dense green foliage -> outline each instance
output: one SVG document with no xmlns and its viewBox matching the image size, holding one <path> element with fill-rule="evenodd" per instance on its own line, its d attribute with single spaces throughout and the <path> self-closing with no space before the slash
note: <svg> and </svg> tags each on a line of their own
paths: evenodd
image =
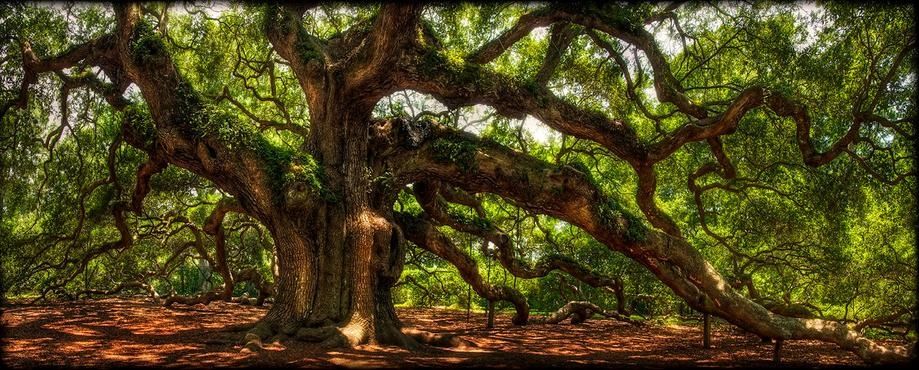
<svg viewBox="0 0 919 370">
<path fill-rule="evenodd" d="M 719 110 L 746 86 L 763 85 L 793 97 L 810 108 L 815 146 L 824 151 L 850 128 L 854 101 L 864 101 L 874 113 L 889 118 L 912 117 L 899 124 L 909 135 L 895 135 L 890 127 L 866 123 L 850 152 L 821 167 L 803 164 L 791 120 L 758 110 L 744 117 L 736 132 L 724 137 L 724 147 L 740 175 L 729 181 L 712 174 L 699 178 L 701 212 L 686 179 L 713 157 L 705 142 L 688 144 L 658 165 L 657 203 L 722 274 L 737 281 L 749 277 L 761 301 L 808 304 L 823 317 L 857 321 L 915 307 L 916 277 L 916 186 L 914 154 L 916 73 L 914 49 L 899 66 L 895 61 L 904 41 L 915 33 L 912 8 L 825 4 L 812 8 L 794 4 L 724 5 L 723 9 L 691 3 L 676 9 L 685 37 L 667 20 L 643 26 L 655 35 L 690 98 Z M 127 89 L 131 107 L 118 114 L 96 92 L 83 88 L 66 91 L 66 109 L 61 102 L 62 80 L 55 74 L 41 75 L 25 108 L 4 110 L 0 126 L 0 237 L 3 297 L 67 298 L 66 292 L 110 288 L 124 281 L 147 280 L 160 295 L 198 293 L 221 282 L 190 244 L 223 193 L 206 180 L 173 166 L 153 177 L 142 214 L 127 217 L 136 242 L 130 248 L 102 252 L 80 271 L 77 261 L 120 235 L 111 214 L 116 204 L 129 201 L 136 168 L 147 159 L 140 151 L 118 143 L 122 119 L 152 136 L 150 116 L 136 89 Z M 322 167 L 301 150 L 310 120 L 303 93 L 291 70 L 272 50 L 263 32 L 264 18 L 278 15 L 260 5 L 172 5 L 165 17 L 163 5 L 152 5 L 131 49 L 135 58 L 154 58 L 167 49 L 198 95 L 189 98 L 202 135 L 214 135 L 260 152 L 279 189 L 298 181 L 322 193 Z M 531 215 L 496 196 L 481 196 L 486 219 L 467 207 L 452 207 L 451 213 L 472 224 L 497 226 L 513 238 L 518 258 L 530 261 L 561 253 L 606 276 L 622 278 L 631 313 L 647 317 L 688 312 L 683 304 L 645 268 L 610 250 L 573 225 L 541 215 Z M 559 166 L 566 165 L 586 174 L 607 195 L 621 201 L 599 206 L 610 219 L 626 215 L 629 239 L 642 240 L 648 227 L 634 199 L 638 184 L 633 170 L 597 144 L 556 133 L 533 118 L 509 120 L 485 105 L 455 109 L 441 115 L 442 122 Z M 643 142 L 652 142 L 683 125 L 686 118 L 655 99 L 647 59 L 630 58 L 625 72 L 590 38 L 583 34 L 573 39 L 548 86 L 555 94 L 583 109 L 630 122 Z M 54 55 L 114 29 L 112 11 L 105 5 L 0 4 L 0 104 L 16 98 L 22 78 L 20 41 L 28 40 L 38 56 Z M 435 61 L 460 61 L 537 5 L 503 4 L 430 6 L 424 13 L 425 25 L 444 42 L 443 52 L 430 52 Z M 484 253 L 489 248 L 481 239 L 444 227 L 440 229 L 476 260 L 483 277 L 519 288 L 535 311 L 553 311 L 569 300 L 589 300 L 605 307 L 616 307 L 616 297 L 556 271 L 536 280 L 517 279 Z M 400 305 L 484 308 L 485 301 L 472 293 L 452 265 L 412 246 L 395 299 Z M 272 277 L 272 241 L 265 228 L 247 217 L 231 214 L 225 223 L 230 263 L 237 269 L 251 266 Z M 483 68 L 523 81 L 532 81 L 550 45 L 546 28 L 539 28 Z M 323 37 L 332 37 L 374 13 L 376 6 L 324 5 L 307 13 L 308 27 Z M 381 117 L 420 117 L 423 111 L 448 111 L 430 97 L 406 90 L 381 100 L 375 112 Z M 438 160 L 468 167 L 476 163 L 474 142 L 442 140 L 434 143 Z M 642 5 L 614 9 L 612 22 L 639 24 L 656 6 Z M 420 206 L 404 191 L 394 208 L 420 214 Z M 78 65 L 66 73 L 100 75 L 100 70 Z M 624 42 L 600 37 L 628 56 L 632 49 Z M 201 233 L 204 248 L 213 254 L 213 238 Z M 637 101 L 629 98 L 627 77 L 636 84 Z M 236 293 L 256 294 L 245 283 Z M 318 57 L 304 45 L 306 59 Z"/>
</svg>

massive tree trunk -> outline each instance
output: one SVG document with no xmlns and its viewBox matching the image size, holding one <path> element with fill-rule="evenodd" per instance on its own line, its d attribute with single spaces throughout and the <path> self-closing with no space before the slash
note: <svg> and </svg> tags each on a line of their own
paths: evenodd
<svg viewBox="0 0 919 370">
<path fill-rule="evenodd" d="M 712 117 L 685 97 L 648 33 L 562 9 L 530 19 L 522 30 L 563 20 L 600 30 L 637 46 L 651 62 L 659 99 L 698 119 L 656 143 L 644 144 L 630 125 L 564 101 L 541 84 L 524 84 L 478 65 L 494 58 L 524 34 L 518 26 L 459 63 L 438 50 L 435 37 L 417 24 L 421 8 L 389 3 L 365 23 L 327 40 L 308 34 L 302 26 L 304 6 L 265 7 L 265 30 L 275 52 L 288 62 L 305 95 L 310 114 L 309 132 L 294 159 L 280 154 L 257 133 L 235 143 L 212 129 L 221 123 L 178 70 L 162 40 L 144 22 L 138 5 L 116 6 L 117 30 L 48 60 L 38 60 L 24 44 L 25 91 L 40 72 L 61 71 L 82 62 L 103 68 L 120 96 L 131 82 L 139 88 L 147 109 L 128 109 L 123 96 L 110 97 L 114 108 L 125 111 L 124 140 L 149 155 L 156 171 L 165 163 L 181 167 L 207 179 L 239 201 L 239 209 L 266 225 L 274 239 L 278 266 L 275 304 L 251 334 L 260 339 L 279 333 L 328 344 L 347 345 L 375 342 L 410 345 L 414 342 L 401 332 L 389 292 L 403 270 L 403 235 L 393 222 L 392 205 L 400 185 L 435 179 L 467 191 L 494 193 L 531 212 L 549 215 L 579 227 L 610 248 L 642 264 L 695 309 L 716 315 L 759 335 L 783 340 L 805 338 L 834 342 L 870 361 L 903 360 L 906 350 L 879 346 L 837 322 L 779 316 L 739 294 L 680 234 L 678 227 L 653 204 L 656 181 L 653 166 L 687 143 L 709 139 L 714 151 L 720 151 L 717 137 L 735 131 L 745 112 L 761 106 L 796 121 L 798 142 L 807 164 L 820 166 L 838 156 L 857 137 L 859 121 L 827 153 L 816 153 L 810 141 L 810 119 L 805 108 L 776 92 L 760 87 L 746 88 L 722 114 Z M 634 167 L 639 177 L 638 202 L 650 224 L 664 231 L 646 230 L 638 219 L 623 210 L 619 201 L 604 195 L 588 175 L 570 167 L 554 165 L 437 125 L 371 120 L 372 107 L 382 97 L 406 87 L 432 94 L 450 107 L 486 102 L 504 116 L 521 118 L 530 114 L 560 132 L 597 143 Z M 523 265 L 502 248 L 500 258 L 507 267 L 523 276 L 536 277 L 558 268 L 597 286 L 613 286 L 570 261 L 553 257 L 536 266 Z M 526 304 L 516 292 L 480 285 L 481 294 L 516 302 L 519 320 L 526 320 Z M 465 255 L 431 244 L 445 258 L 463 266 L 464 279 L 479 280 Z M 430 228 L 406 230 L 418 243 L 438 239 Z M 110 247 L 129 245 L 131 237 L 118 206 L 120 241 Z M 487 229 L 477 232 L 509 249 L 506 235 Z M 221 272 L 231 280 L 228 266 L 221 265 Z M 311 167 L 305 180 L 301 167 Z"/>
<path fill-rule="evenodd" d="M 264 336 L 277 331 L 309 340 L 326 340 L 327 344 L 354 345 L 366 342 L 405 344 L 390 298 L 390 289 L 398 279 L 402 268 L 402 239 L 393 228 L 391 211 L 393 196 L 385 193 L 388 189 L 373 189 L 368 164 L 368 124 L 370 120 L 370 106 L 349 102 L 345 98 L 325 95 L 326 101 L 314 104 L 328 109 L 315 109 L 313 114 L 311 151 L 322 170 L 322 189 L 309 191 L 322 193 L 305 202 L 298 202 L 297 187 L 287 189 L 286 207 L 270 217 L 270 228 L 276 242 L 280 273 L 275 306 L 270 310 L 257 334 Z"/>
<path fill-rule="evenodd" d="M 259 337 L 278 330 L 305 339 L 323 340 L 328 344 L 354 345 L 366 342 L 377 342 L 407 345 L 414 343 L 400 332 L 401 325 L 395 314 L 390 291 L 401 274 L 403 259 L 403 240 L 392 219 L 392 207 L 396 192 L 385 184 L 374 184 L 372 180 L 386 171 L 370 150 L 371 114 L 376 101 L 390 88 L 384 72 L 393 48 L 411 38 L 393 31 L 405 26 L 413 27 L 419 8 L 394 5 L 384 7 L 370 26 L 380 32 L 355 31 L 359 37 L 348 34 L 330 44 L 316 41 L 303 32 L 301 20 L 304 8 L 269 8 L 266 26 L 268 37 L 278 54 L 289 61 L 304 92 L 310 111 L 310 134 L 303 150 L 311 155 L 319 167 L 320 189 L 290 187 L 285 190 L 283 205 L 267 220 L 277 243 L 280 272 L 276 305 L 260 325 Z"/>
<path fill-rule="evenodd" d="M 317 341 L 328 340 L 327 344 L 353 345 L 369 341 L 400 344 L 402 339 L 399 333 L 400 324 L 395 316 L 389 291 L 401 271 L 402 258 L 386 258 L 391 254 L 399 254 L 399 242 L 388 240 L 394 233 L 382 229 L 388 228 L 388 223 L 374 223 L 372 218 L 353 228 L 340 226 L 324 227 L 319 226 L 335 217 L 313 219 L 315 223 L 299 223 L 279 216 L 271 228 L 278 254 L 279 274 L 275 303 L 255 331 L 261 338 L 278 332 L 296 336 L 301 339 Z M 342 213 L 341 204 L 323 205 L 312 211 L 319 214 Z M 363 245 L 349 241 L 369 229 L 370 241 Z"/>
<path fill-rule="evenodd" d="M 406 36 L 391 32 L 371 33 L 366 39 L 344 37 L 338 50 L 325 50 L 323 45 L 304 46 L 301 18 L 303 9 L 273 9 L 274 22 L 267 25 L 269 38 L 283 57 L 290 60 L 310 107 L 310 131 L 301 149 L 293 154 L 282 152 L 255 134 L 232 142 L 213 129 L 217 125 L 234 125 L 215 118 L 205 101 L 183 77 L 160 40 L 143 21 L 138 5 L 116 6 L 118 25 L 115 36 L 103 38 L 98 46 L 101 55 L 118 55 L 115 63 L 140 89 L 150 113 L 126 115 L 127 142 L 153 156 L 209 179 L 239 201 L 238 208 L 267 226 L 276 244 L 278 271 L 275 303 L 251 334 L 261 339 L 279 333 L 333 345 L 354 345 L 367 342 L 377 342 L 410 345 L 414 342 L 401 333 L 389 292 L 401 273 L 403 258 L 403 241 L 392 220 L 392 207 L 396 191 L 385 184 L 374 184 L 372 178 L 386 172 L 382 162 L 375 159 L 369 147 L 372 107 L 387 90 L 386 78 L 380 77 L 392 45 Z M 393 6 L 383 10 L 372 26 L 382 29 L 398 28 L 400 22 L 412 22 L 418 8 Z M 303 48 L 317 48 L 315 55 L 342 54 L 343 63 L 333 63 L 318 57 L 307 59 L 301 52 Z M 218 223 L 207 228 L 217 237 L 222 231 Z M 229 278 L 229 266 L 219 266 Z"/>
</svg>

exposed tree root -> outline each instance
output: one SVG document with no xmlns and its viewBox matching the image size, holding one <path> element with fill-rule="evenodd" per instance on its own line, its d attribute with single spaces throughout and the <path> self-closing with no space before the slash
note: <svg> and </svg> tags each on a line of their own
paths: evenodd
<svg viewBox="0 0 919 370">
<path fill-rule="evenodd" d="M 244 323 L 242 324 L 236 324 L 227 326 L 223 328 L 223 331 L 230 332 L 244 332 L 249 330 L 253 328 L 257 324 L 255 323 Z"/>
<path fill-rule="evenodd" d="M 358 324 L 350 323 L 342 327 L 330 327 L 328 331 L 330 335 L 319 343 L 321 347 L 330 348 L 336 348 L 340 347 L 351 348 L 367 342 L 369 334 L 367 328 Z"/>
<path fill-rule="evenodd" d="M 273 325 L 264 319 L 256 324 L 239 325 L 231 330 L 236 331 L 248 330 L 242 339 L 243 351 L 256 352 L 264 348 L 264 342 L 274 340 L 294 340 L 312 343 L 324 348 L 350 348 L 367 343 L 371 343 L 396 346 L 414 351 L 419 350 L 423 351 L 429 347 L 456 348 L 472 348 L 478 346 L 474 343 L 454 335 L 433 333 L 413 328 L 399 328 L 392 326 L 387 329 L 377 328 L 373 334 L 367 326 L 351 325 L 338 326 L 334 325 L 313 326 L 290 323 L 281 326 Z"/>
</svg>

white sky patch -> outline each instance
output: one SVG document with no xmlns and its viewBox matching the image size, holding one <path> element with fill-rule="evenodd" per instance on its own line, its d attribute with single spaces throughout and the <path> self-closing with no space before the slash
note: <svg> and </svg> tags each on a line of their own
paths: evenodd
<svg viewBox="0 0 919 370">
<path fill-rule="evenodd" d="M 641 91 L 645 94 L 645 96 L 651 103 L 658 104 L 660 103 L 657 97 L 655 88 L 653 86 L 649 86 L 645 88 Z"/>
<path fill-rule="evenodd" d="M 547 144 L 552 141 L 560 138 L 560 134 L 543 123 L 539 120 L 529 115 L 527 115 L 523 122 L 523 129 L 528 132 L 532 136 L 534 140 L 542 144 Z"/>
<path fill-rule="evenodd" d="M 887 146 L 891 145 L 895 137 L 893 133 L 891 132 L 885 132 L 880 135 L 880 141 L 883 145 Z"/>
<path fill-rule="evenodd" d="M 822 7 L 812 2 L 798 4 L 793 12 L 797 22 L 804 25 L 806 34 L 803 43 L 794 45 L 795 51 L 800 52 L 813 45 L 817 41 L 819 33 L 823 32 L 827 25 L 822 19 L 825 11 Z"/>
<path fill-rule="evenodd" d="M 458 125 L 462 130 L 478 135 L 490 124 L 490 120 L 486 117 L 495 113 L 491 107 L 484 105 L 478 104 L 471 107 L 472 113 L 461 115 Z"/>
<path fill-rule="evenodd" d="M 522 122 L 522 129 L 537 142 L 544 145 L 556 140 L 560 139 L 561 135 L 541 121 L 528 114 Z M 486 118 L 494 113 L 493 108 L 485 105 L 476 105 L 469 114 L 464 115 L 465 120 L 469 123 L 464 128 L 461 117 L 460 127 L 465 131 L 478 135 L 492 123 Z M 517 121 L 514 125 L 520 125 L 521 121 Z"/>
<path fill-rule="evenodd" d="M 230 4 L 227 2 L 219 1 L 211 3 L 209 7 L 205 8 L 204 11 L 209 17 L 217 17 L 221 16 L 223 12 L 230 9 Z"/>
<path fill-rule="evenodd" d="M 444 112 L 448 109 L 431 96 L 411 90 L 402 90 L 382 99 L 377 108 L 386 111 L 389 103 L 401 103 L 406 114 L 413 116 L 425 111 L 436 113 Z M 462 108 L 457 126 L 461 129 L 472 134 L 479 135 L 492 123 L 492 118 L 496 116 L 496 112 L 492 107 L 481 104 L 477 104 L 470 107 Z M 529 114 L 523 121 L 512 122 L 513 125 L 522 125 L 523 130 L 537 142 L 541 144 L 547 144 L 560 138 L 560 134 Z"/>
<path fill-rule="evenodd" d="M 133 100 L 141 97 L 141 90 L 136 84 L 132 83 L 126 88 L 125 93 L 125 95 Z"/>
<path fill-rule="evenodd" d="M 653 35 L 655 40 L 665 54 L 670 55 L 675 55 L 683 51 L 683 45 L 680 39 L 679 33 L 675 29 L 671 31 L 672 26 L 672 22 L 668 20 L 664 20 L 654 25 L 648 25 L 644 28 Z M 688 44 L 693 40 L 687 40 Z"/>
<path fill-rule="evenodd" d="M 223 15 L 223 13 L 232 9 L 233 7 L 231 3 L 227 1 L 208 1 L 201 3 L 193 3 L 171 4 L 168 9 L 169 13 L 183 15 L 189 14 L 189 10 L 199 11 L 203 11 L 208 18 L 218 18 Z"/>
<path fill-rule="evenodd" d="M 530 34 L 534 39 L 539 40 L 543 40 L 548 34 L 548 27 L 540 27 L 533 29 Z"/>
</svg>

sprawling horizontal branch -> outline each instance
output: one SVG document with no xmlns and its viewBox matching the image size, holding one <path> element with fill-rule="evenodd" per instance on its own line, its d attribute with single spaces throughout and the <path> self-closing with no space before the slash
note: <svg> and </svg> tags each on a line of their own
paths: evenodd
<svg viewBox="0 0 919 370">
<path fill-rule="evenodd" d="M 511 239 L 508 235 L 491 223 L 484 219 L 479 222 L 470 222 L 449 214 L 446 210 L 446 204 L 441 194 L 443 193 L 456 200 L 458 191 L 445 190 L 446 186 L 439 186 L 423 181 L 414 183 L 413 192 L 427 215 L 435 221 L 448 226 L 456 230 L 476 235 L 494 244 L 497 248 L 497 256 L 500 263 L 513 275 L 520 278 L 529 279 L 543 277 L 556 270 L 560 270 L 585 283 L 595 288 L 604 288 L 618 293 L 624 288 L 621 279 L 603 276 L 592 271 L 575 260 L 560 254 L 551 254 L 544 256 L 534 263 L 526 262 L 516 257 L 515 248 Z"/>
<path fill-rule="evenodd" d="M 78 299 L 82 295 L 87 297 L 103 295 L 103 296 L 120 294 L 121 292 L 131 290 L 141 290 L 150 294 L 151 297 L 157 297 L 157 294 L 153 288 L 148 283 L 141 281 L 131 281 L 127 282 L 121 283 L 110 289 L 103 290 L 101 289 L 86 289 L 75 294 L 74 297 Z"/>
<path fill-rule="evenodd" d="M 419 46 L 411 60 L 404 64 L 400 86 L 431 94 L 450 107 L 477 104 L 487 104 L 497 109 L 499 113 L 511 117 L 533 116 L 562 133 L 596 142 L 637 168 L 648 167 L 667 158 L 688 142 L 717 140 L 719 136 L 733 133 L 744 116 L 753 108 L 767 108 L 781 116 L 792 118 L 796 125 L 796 138 L 805 163 L 812 166 L 819 166 L 833 160 L 858 138 L 858 132 L 863 122 L 874 122 L 888 127 L 890 122 L 870 112 L 855 112 L 849 130 L 825 152 L 818 152 L 812 143 L 808 110 L 803 105 L 788 97 L 764 87 L 754 86 L 740 92 L 722 112 L 711 113 L 685 96 L 683 87 L 674 77 L 668 62 L 649 32 L 625 19 L 609 16 L 615 9 L 602 8 L 592 15 L 577 7 L 559 5 L 545 7 L 522 16 L 515 25 L 471 54 L 466 62 L 456 62 L 442 56 L 435 45 Z M 658 100 L 672 103 L 690 118 L 686 124 L 656 142 L 646 145 L 640 142 L 629 124 L 621 120 L 608 118 L 601 113 L 578 108 L 558 98 L 544 87 L 545 74 L 535 82 L 520 81 L 488 70 L 479 65 L 493 59 L 535 28 L 551 25 L 557 29 L 565 24 L 573 24 L 605 33 L 635 46 L 645 54 L 651 64 Z M 642 209 L 654 225 L 673 235 L 681 235 L 673 224 L 653 204 L 642 205 Z M 720 145 L 714 145 L 713 150 L 723 166 L 729 164 Z M 615 50 L 607 49 L 616 57 L 620 57 Z M 654 197 L 643 197 L 652 202 Z"/>
<path fill-rule="evenodd" d="M 497 194 L 532 212 L 549 215 L 576 225 L 613 250 L 621 252 L 646 267 L 692 307 L 722 317 L 732 323 L 761 336 L 782 339 L 817 339 L 836 343 L 870 361 L 900 361 L 908 355 L 906 349 L 884 347 L 860 336 L 843 324 L 825 320 L 791 318 L 775 314 L 737 293 L 699 252 L 684 240 L 656 231 L 636 228 L 636 221 L 620 208 L 615 200 L 603 195 L 587 177 L 572 168 L 553 165 L 489 142 L 435 125 L 431 130 L 432 135 L 419 150 L 395 155 L 390 161 L 400 164 L 393 172 L 400 181 L 411 182 L 434 177 L 471 192 L 485 192 Z M 452 147 L 469 153 L 450 153 L 467 160 L 463 163 L 457 163 L 444 157 L 443 148 Z"/>
<path fill-rule="evenodd" d="M 758 108 L 767 108 L 780 116 L 793 118 L 796 126 L 796 138 L 805 163 L 814 167 L 826 164 L 842 153 L 853 153 L 846 149 L 859 138 L 858 133 L 862 123 L 871 120 L 885 126 L 885 121 L 870 113 L 857 113 L 847 133 L 824 152 L 818 151 L 812 143 L 809 112 L 799 103 L 775 91 L 756 86 L 741 91 L 722 112 L 710 115 L 686 98 L 650 34 L 643 30 L 618 21 L 610 23 L 591 16 L 563 9 L 538 11 L 525 17 L 504 36 L 519 40 L 519 33 L 547 23 L 567 22 L 602 31 L 636 45 L 647 54 L 652 63 L 659 100 L 672 102 L 691 118 L 688 123 L 650 144 L 643 143 L 629 124 L 621 120 L 608 118 L 602 113 L 578 107 L 556 96 L 541 83 L 518 80 L 489 70 L 475 63 L 454 61 L 443 55 L 434 45 L 419 45 L 402 65 L 399 86 L 429 93 L 449 107 L 482 104 L 493 106 L 501 115 L 519 118 L 532 115 L 559 132 L 597 143 L 618 157 L 630 163 L 638 175 L 639 185 L 637 196 L 639 207 L 652 225 L 676 237 L 682 237 L 678 225 L 654 203 L 657 181 L 653 165 L 669 157 L 688 142 L 707 141 L 727 176 L 735 176 L 735 170 L 721 144 L 720 137 L 733 133 L 749 111 Z M 508 44 L 485 44 L 470 60 L 501 52 Z M 860 164 L 870 170 L 861 159 Z"/>
<path fill-rule="evenodd" d="M 455 64 L 435 49 L 420 47 L 409 60 L 400 64 L 402 76 L 398 78 L 400 87 L 431 94 L 450 108 L 478 104 L 485 104 L 493 107 L 501 114 L 509 117 L 522 118 L 529 114 L 555 129 L 566 134 L 596 142 L 621 158 L 633 163 L 645 161 L 646 151 L 632 128 L 620 120 L 610 119 L 600 112 L 581 109 L 571 103 L 557 97 L 547 88 L 534 83 L 526 83 L 470 63 Z"/>
</svg>

